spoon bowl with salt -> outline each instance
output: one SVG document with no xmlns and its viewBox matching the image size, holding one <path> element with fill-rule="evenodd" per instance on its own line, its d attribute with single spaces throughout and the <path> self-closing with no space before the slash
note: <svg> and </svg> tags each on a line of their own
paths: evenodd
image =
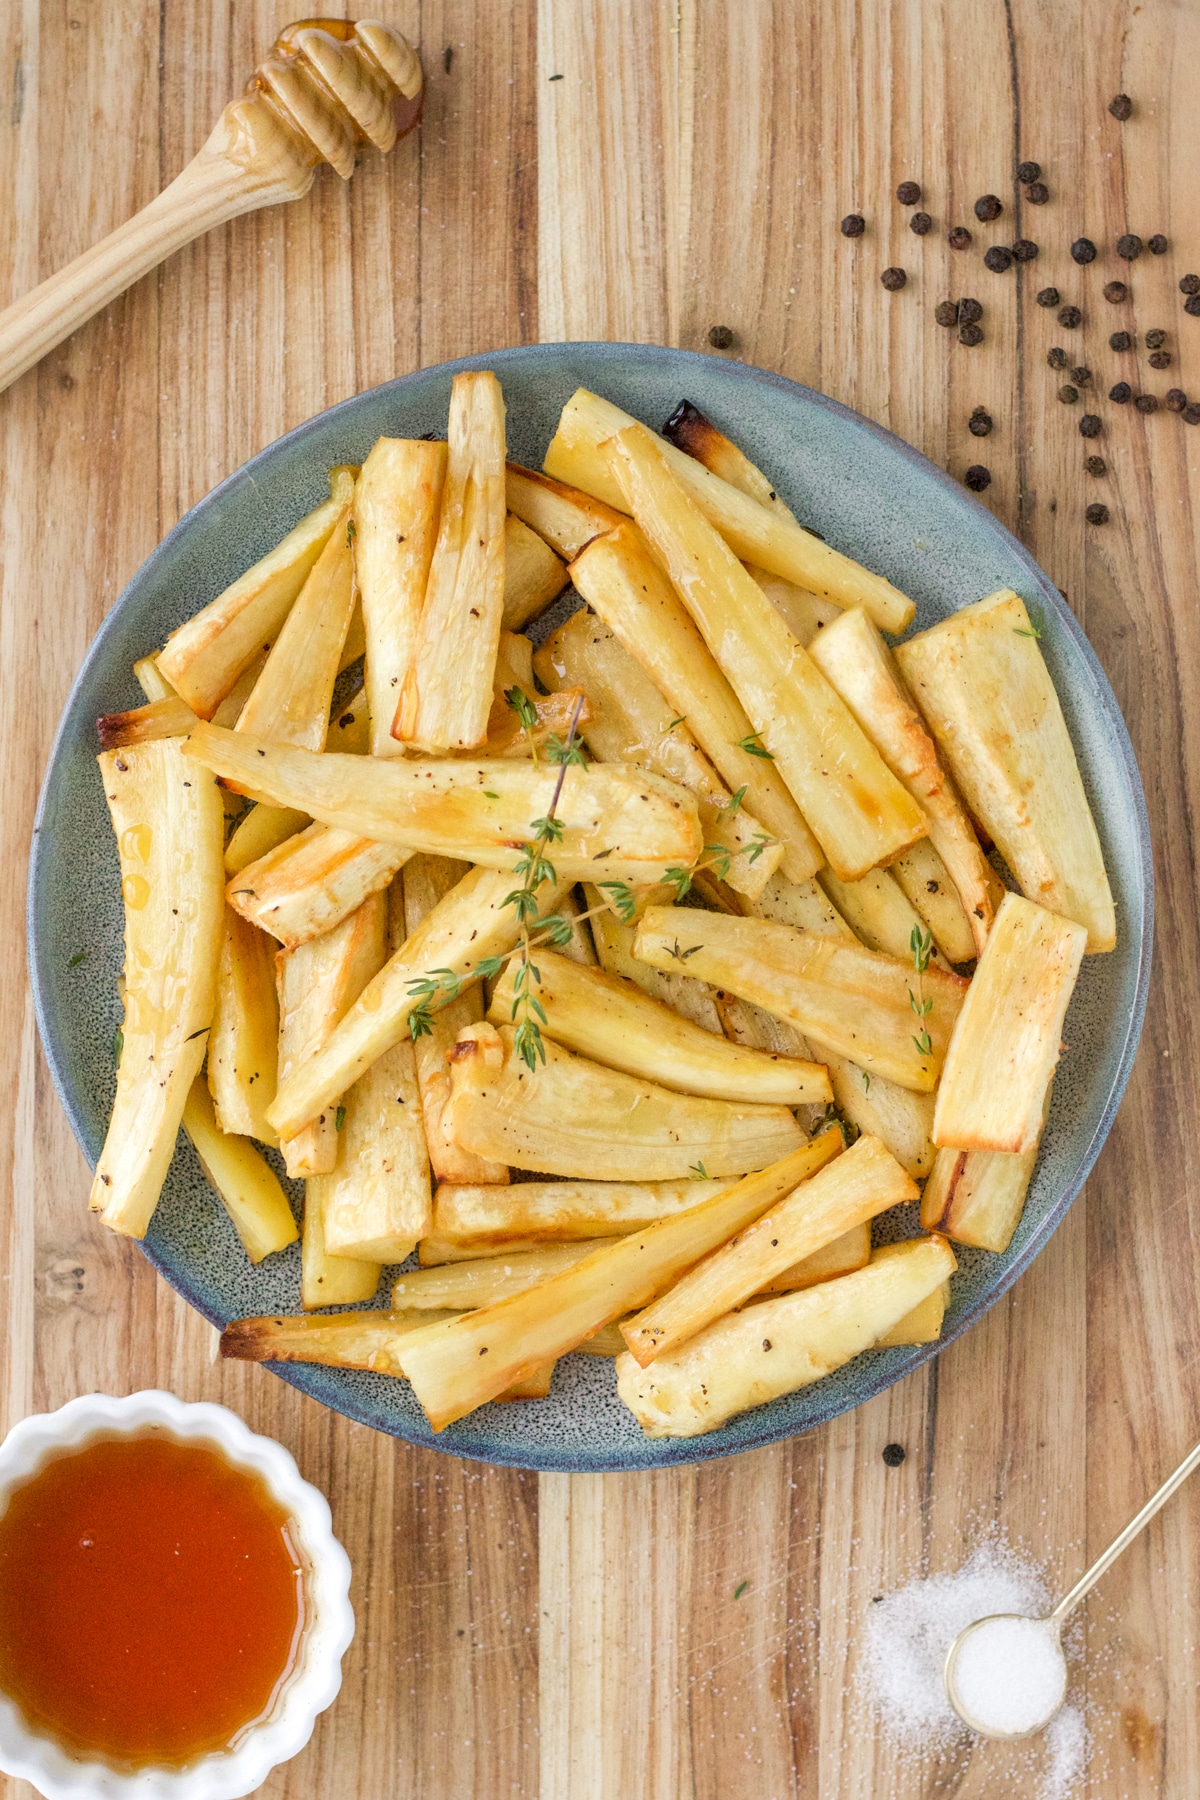
<svg viewBox="0 0 1200 1800">
<path fill-rule="evenodd" d="M 1069 1674 L 1060 1638 L 1066 1619 L 1200 1462 L 1199 1443 L 1047 1617 L 1041 1619 L 1012 1613 L 992 1614 L 973 1621 L 953 1640 L 945 1661 L 943 1679 L 947 1700 L 963 1723 L 982 1737 L 1013 1740 L 1031 1737 L 1049 1725 L 1065 1699 Z"/>
</svg>

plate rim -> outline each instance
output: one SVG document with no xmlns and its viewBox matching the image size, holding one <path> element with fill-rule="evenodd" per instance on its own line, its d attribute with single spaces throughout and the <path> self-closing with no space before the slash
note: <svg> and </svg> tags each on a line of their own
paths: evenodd
<svg viewBox="0 0 1200 1800">
<path fill-rule="evenodd" d="M 979 1323 L 1046 1247 L 1077 1197 L 1107 1140 L 1126 1090 L 1143 1031 L 1154 945 L 1155 889 L 1153 850 L 1145 793 L 1127 724 L 1099 657 L 1062 594 L 1021 541 L 956 479 L 895 433 L 819 390 L 757 365 L 666 345 L 587 340 L 565 340 L 510 346 L 423 366 L 344 398 L 271 441 L 199 498 L 156 545 L 126 583 L 94 633 L 72 682 L 46 760 L 31 835 L 25 911 L 27 965 L 39 1038 L 60 1104 L 87 1163 L 95 1166 L 83 1119 L 76 1106 L 42 971 L 45 949 L 37 917 L 48 855 L 43 829 L 59 757 L 73 724 L 89 674 L 141 586 L 191 528 L 195 516 L 253 480 L 258 466 L 377 397 L 402 389 L 413 381 L 541 358 L 555 360 L 575 353 L 600 362 L 657 360 L 737 369 L 742 379 L 786 393 L 875 438 L 955 499 L 980 514 L 1005 551 L 1023 566 L 1029 579 L 1071 640 L 1114 738 L 1131 797 L 1142 917 L 1131 1007 L 1108 1094 L 1077 1168 L 1029 1243 L 1000 1271 L 986 1298 L 934 1343 L 887 1355 L 858 1383 L 853 1401 L 829 1406 L 799 1428 L 779 1424 L 764 1406 L 738 1416 L 744 1421 L 763 1415 L 759 1429 L 743 1427 L 736 1444 L 714 1434 L 686 1439 L 647 1439 L 646 1454 L 636 1459 L 619 1453 L 580 1461 L 577 1453 L 534 1455 L 524 1448 L 463 1446 L 446 1433 L 410 1432 L 380 1420 L 348 1393 L 336 1404 L 315 1392 L 306 1365 L 268 1363 L 263 1366 L 314 1401 L 398 1440 L 486 1464 L 547 1472 L 645 1472 L 652 1468 L 700 1463 L 809 1435 L 843 1413 L 854 1410 L 914 1372 Z M 188 1304 L 219 1329 L 225 1323 L 145 1242 L 134 1240 L 153 1268 Z"/>
</svg>

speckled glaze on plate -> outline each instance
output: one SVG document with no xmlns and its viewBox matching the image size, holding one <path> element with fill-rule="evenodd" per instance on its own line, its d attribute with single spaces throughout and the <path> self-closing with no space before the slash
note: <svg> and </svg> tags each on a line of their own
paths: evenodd
<svg viewBox="0 0 1200 1800">
<path fill-rule="evenodd" d="M 1052 1112 L 1024 1216 L 1006 1255 L 963 1250 L 941 1345 L 870 1352 L 819 1384 L 747 1413 L 699 1439 L 650 1441 L 617 1399 L 611 1363 L 575 1354 L 560 1361 L 548 1399 L 485 1407 L 434 1437 L 407 1384 L 384 1376 L 301 1365 L 278 1366 L 281 1377 L 346 1415 L 403 1438 L 476 1459 L 546 1470 L 635 1470 L 720 1456 L 808 1430 L 888 1387 L 955 1338 L 992 1305 L 1047 1242 L 1087 1175 L 1111 1126 L 1139 1042 L 1152 942 L 1152 868 L 1144 797 L 1124 721 L 1098 661 L 1059 593 L 1015 539 L 957 483 L 893 436 L 817 393 L 745 365 L 675 350 L 615 344 L 555 344 L 505 350 L 420 371 L 348 400 L 271 445 L 204 499 L 155 550 L 105 619 L 76 681 L 53 748 L 35 825 L 28 899 L 30 965 L 38 1022 L 53 1077 L 76 1136 L 93 1165 L 102 1143 L 115 1086 L 111 1048 L 119 1016 L 116 983 L 123 958 L 117 857 L 95 760 L 95 717 L 140 702 L 130 666 L 223 589 L 326 495 L 329 465 L 362 460 L 377 436 L 444 432 L 451 376 L 463 369 L 494 368 L 504 385 L 511 455 L 537 468 L 566 398 L 583 383 L 657 428 L 686 396 L 745 448 L 799 516 L 837 546 L 888 577 L 917 602 L 917 630 L 1002 586 L 1013 586 L 1039 613 L 1044 651 L 1062 701 L 1100 833 L 1117 904 L 1119 943 L 1114 954 L 1086 958 L 1067 1021 L 1069 1049 L 1056 1080 Z M 299 1308 L 298 1245 L 253 1270 L 182 1137 L 143 1248 L 158 1271 L 211 1321 Z"/>
</svg>

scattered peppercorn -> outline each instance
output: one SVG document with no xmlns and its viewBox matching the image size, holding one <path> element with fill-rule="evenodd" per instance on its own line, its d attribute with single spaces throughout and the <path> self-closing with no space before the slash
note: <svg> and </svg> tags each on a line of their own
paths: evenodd
<svg viewBox="0 0 1200 1800">
<path fill-rule="evenodd" d="M 1154 234 L 1147 241 L 1147 247 L 1155 256 L 1165 254 L 1169 248 L 1167 238 L 1162 234 Z"/>
<path fill-rule="evenodd" d="M 1184 391 L 1177 388 L 1171 388 L 1164 397 L 1164 403 L 1169 410 L 1178 413 L 1184 412 L 1187 405 L 1187 399 Z"/>
<path fill-rule="evenodd" d="M 1103 458 L 1095 455 L 1090 455 L 1085 460 L 1085 471 L 1094 477 L 1104 477 L 1107 472 L 1107 466 Z"/>
<path fill-rule="evenodd" d="M 1101 525 L 1109 521 L 1109 510 L 1104 504 L 1096 502 L 1088 505 L 1085 512 L 1085 517 L 1090 524 Z"/>
<path fill-rule="evenodd" d="M 1046 308 L 1058 306 L 1061 299 L 1060 291 L 1055 286 L 1049 286 L 1039 291 L 1036 299 L 1039 306 Z"/>
<path fill-rule="evenodd" d="M 987 250 L 984 258 L 985 266 L 994 272 L 1005 272 L 1011 267 L 1013 259 L 1011 251 L 1007 248 L 1002 246 L 993 246 Z"/>
<path fill-rule="evenodd" d="M 896 193 L 896 198 L 903 206 L 912 206 L 917 204 L 921 197 L 921 188 L 915 181 L 907 180 L 899 184 Z"/>
<path fill-rule="evenodd" d="M 1191 316 L 1200 316 L 1200 293 L 1191 294 L 1184 302 L 1184 311 Z"/>
<path fill-rule="evenodd" d="M 1166 331 L 1157 327 L 1145 333 L 1145 341 L 1147 348 L 1153 350 L 1161 348 L 1166 342 Z"/>
<path fill-rule="evenodd" d="M 1191 402 L 1184 409 L 1182 415 L 1184 422 L 1191 424 L 1200 424 L 1200 403 Z"/>
<path fill-rule="evenodd" d="M 1041 173 L 1041 166 L 1035 161 L 1024 161 L 1019 164 L 1016 171 L 1017 182 L 1023 185 L 1038 181 Z"/>
<path fill-rule="evenodd" d="M 900 267 L 892 266 L 884 270 L 881 275 L 881 282 L 888 291 L 897 291 L 903 288 L 906 283 L 906 272 Z"/>
<path fill-rule="evenodd" d="M 1137 410 L 1144 414 L 1152 414 L 1158 410 L 1158 398 L 1151 394 L 1141 394 L 1136 397 L 1134 403 Z"/>
<path fill-rule="evenodd" d="M 1026 190 L 1026 198 L 1031 204 L 1038 205 L 1046 204 L 1049 198 L 1049 188 L 1043 183 L 1038 181 L 1029 185 Z"/>
<path fill-rule="evenodd" d="M 972 233 L 965 226 L 955 226 L 948 234 L 948 241 L 951 248 L 957 250 L 962 250 L 970 246 L 972 239 Z"/>
<path fill-rule="evenodd" d="M 960 343 L 969 347 L 974 347 L 983 341 L 983 330 L 977 323 L 967 323 L 960 326 L 958 335 Z"/>
<path fill-rule="evenodd" d="M 1132 397 L 1132 389 L 1129 383 L 1123 381 L 1115 384 L 1109 391 L 1109 399 L 1118 404 L 1126 404 Z"/>
<path fill-rule="evenodd" d="M 978 198 L 974 204 L 974 213 L 978 220 L 985 223 L 995 219 L 1002 213 L 1003 205 L 999 197 L 993 194 L 987 194 Z"/>
<path fill-rule="evenodd" d="M 983 318 L 983 307 L 975 298 L 963 298 L 958 304 L 958 317 L 960 323 L 977 323 Z"/>
<path fill-rule="evenodd" d="M 922 237 L 928 234 L 932 227 L 933 221 L 931 215 L 923 211 L 918 211 L 913 214 L 909 221 L 910 229 L 917 235 Z"/>
<path fill-rule="evenodd" d="M 1061 308 L 1057 316 L 1060 324 L 1068 329 L 1077 328 L 1082 322 L 1082 312 L 1077 306 L 1069 304 Z"/>
<path fill-rule="evenodd" d="M 982 492 L 990 485 L 992 477 L 989 470 L 983 465 L 972 465 L 966 470 L 963 478 L 966 486 L 973 492 Z"/>
<path fill-rule="evenodd" d="M 1169 351 L 1162 349 L 1153 352 L 1148 358 L 1149 366 L 1157 370 L 1162 370 L 1170 366 L 1172 359 Z"/>
<path fill-rule="evenodd" d="M 1144 246 L 1140 237 L 1135 234 L 1124 234 L 1116 240 L 1116 251 L 1123 259 L 1131 261 L 1136 259 L 1141 253 Z"/>
<path fill-rule="evenodd" d="M 1076 263 L 1082 265 L 1090 264 L 1095 258 L 1097 253 L 1095 244 L 1089 239 L 1082 237 L 1074 241 L 1071 246 L 1071 254 Z"/>
<path fill-rule="evenodd" d="M 1180 279 L 1179 286 L 1181 292 L 1189 296 L 1200 293 L 1200 275 L 1189 273 Z"/>
<path fill-rule="evenodd" d="M 1030 239 L 1021 238 L 1016 240 L 1012 246 L 1012 258 L 1019 263 L 1026 263 L 1036 259 L 1039 253 L 1039 246 Z"/>
<path fill-rule="evenodd" d="M 731 328 L 725 325 L 715 325 L 708 331 L 708 341 L 711 346 L 718 349 L 728 349 L 734 344 L 734 334 Z"/>
<path fill-rule="evenodd" d="M 1105 299 L 1114 304 L 1123 302 L 1128 297 L 1128 289 L 1125 283 L 1114 279 L 1106 284 L 1103 291 Z"/>
<path fill-rule="evenodd" d="M 958 307 L 954 301 L 942 301 L 937 304 L 934 310 L 934 316 L 937 323 L 944 327 L 954 327 L 958 321 Z"/>
<path fill-rule="evenodd" d="M 1071 373 L 1072 379 L 1078 386 L 1082 387 L 1090 385 L 1092 381 L 1092 374 L 1089 368 L 1085 366 L 1077 366 L 1072 369 Z"/>
<path fill-rule="evenodd" d="M 968 422 L 968 428 L 972 435 L 983 437 L 989 435 L 993 427 L 993 419 L 981 406 L 973 412 Z"/>
<path fill-rule="evenodd" d="M 1133 346 L 1133 338 L 1128 331 L 1122 330 L 1110 334 L 1109 343 L 1111 349 L 1118 352 L 1128 352 Z"/>
<path fill-rule="evenodd" d="M 861 215 L 851 213 L 842 219 L 840 228 L 843 235 L 848 238 L 856 238 L 862 236 L 865 231 L 865 218 Z"/>
<path fill-rule="evenodd" d="M 1047 361 L 1050 367 L 1061 370 L 1067 366 L 1068 360 L 1066 351 L 1060 347 L 1052 347 L 1048 354 Z"/>
<path fill-rule="evenodd" d="M 1061 385 L 1057 391 L 1057 398 L 1064 404 L 1073 404 L 1077 402 L 1079 397 L 1078 390 L 1074 385 L 1068 383 Z"/>
<path fill-rule="evenodd" d="M 1133 110 L 1133 104 L 1129 96 L 1123 93 L 1119 93 L 1110 101 L 1108 109 L 1112 116 L 1121 121 L 1129 119 Z"/>
<path fill-rule="evenodd" d="M 903 1447 L 897 1443 L 890 1443 L 883 1448 L 882 1457 L 886 1465 L 890 1467 L 896 1467 L 903 1463 L 906 1453 Z"/>
<path fill-rule="evenodd" d="M 1079 429 L 1082 436 L 1088 439 L 1097 438 L 1102 432 L 1102 422 L 1099 416 L 1091 414 L 1084 414 L 1080 420 Z"/>
</svg>

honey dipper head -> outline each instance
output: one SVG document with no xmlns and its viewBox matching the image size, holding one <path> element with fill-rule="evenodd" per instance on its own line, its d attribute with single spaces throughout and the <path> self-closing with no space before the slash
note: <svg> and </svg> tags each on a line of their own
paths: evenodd
<svg viewBox="0 0 1200 1800">
<path fill-rule="evenodd" d="M 328 161 L 345 180 L 354 172 L 358 148 L 367 142 L 385 153 L 418 122 L 423 98 L 423 75 L 417 54 L 399 31 L 377 21 L 303 20 L 287 26 L 250 81 L 248 91 L 271 107 L 307 162 Z"/>
</svg>

